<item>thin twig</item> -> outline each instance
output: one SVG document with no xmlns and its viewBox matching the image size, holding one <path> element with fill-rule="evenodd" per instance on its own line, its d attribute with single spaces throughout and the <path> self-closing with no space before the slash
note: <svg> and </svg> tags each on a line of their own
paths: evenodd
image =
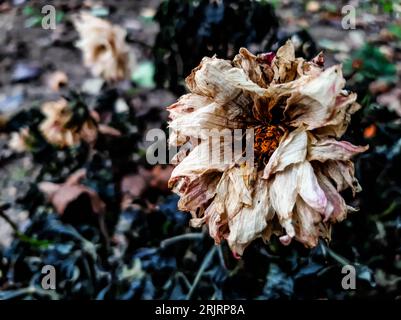
<svg viewBox="0 0 401 320">
<path fill-rule="evenodd" d="M 218 247 L 218 252 L 219 258 L 221 265 L 224 269 L 227 269 L 226 262 L 225 264 L 224 256 L 223 252 L 222 247 L 220 244 Z"/>
<path fill-rule="evenodd" d="M 184 283 L 188 290 L 190 290 L 191 286 L 191 285 L 186 276 L 181 272 L 177 272 L 175 276 L 177 280 L 178 279 L 182 279 Z"/>
<path fill-rule="evenodd" d="M 331 257 L 342 265 L 349 265 L 350 263 L 350 261 L 346 259 L 347 258 L 341 256 L 328 247 L 322 242 L 321 241 L 321 245 L 327 252 Z"/>
<path fill-rule="evenodd" d="M 217 250 L 217 246 L 213 245 L 213 246 L 209 252 L 208 252 L 201 265 L 196 276 L 189 292 L 186 297 L 186 300 L 192 299 L 191 298 L 202 276 L 205 271 L 209 266 L 211 262 L 213 257 Z"/>
<path fill-rule="evenodd" d="M 160 246 L 161 248 L 165 248 L 178 242 L 185 240 L 199 240 L 203 239 L 204 236 L 203 233 L 198 232 L 200 233 L 189 233 L 169 238 L 162 241 L 161 240 Z"/>
<path fill-rule="evenodd" d="M 30 286 L 28 287 L 22 288 L 12 291 L 4 291 L 0 293 L 0 298 L 4 298 L 7 297 L 8 299 L 15 298 L 13 299 L 18 298 L 22 296 L 37 294 L 50 297 L 51 300 L 59 300 L 60 298 L 59 294 L 54 290 L 45 290 L 35 286 Z"/>
<path fill-rule="evenodd" d="M 19 232 L 17 224 L 13 221 L 11 219 L 3 210 L 0 210 L 0 217 L 2 217 L 11 227 L 14 231 L 14 232 L 18 233 Z"/>
</svg>

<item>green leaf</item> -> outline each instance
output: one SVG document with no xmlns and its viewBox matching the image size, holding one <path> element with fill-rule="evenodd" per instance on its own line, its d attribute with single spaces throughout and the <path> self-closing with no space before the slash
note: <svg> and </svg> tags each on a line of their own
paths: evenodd
<svg viewBox="0 0 401 320">
<path fill-rule="evenodd" d="M 56 16 L 56 23 L 60 23 L 63 19 L 65 15 L 66 14 L 62 11 L 57 11 Z"/>
<path fill-rule="evenodd" d="M 352 54 L 351 58 L 344 62 L 344 71 L 345 75 L 349 75 L 356 71 L 355 78 L 356 82 L 363 81 L 366 79 L 375 80 L 380 78 L 389 82 L 393 82 L 396 81 L 396 66 L 387 59 L 375 45 L 367 44 Z M 360 60 L 359 67 L 358 69 L 354 69 L 353 62 L 357 61 Z"/>
<path fill-rule="evenodd" d="M 25 28 L 29 28 L 37 26 L 41 24 L 42 18 L 41 16 L 32 16 L 27 19 L 24 24 Z"/>
<path fill-rule="evenodd" d="M 36 10 L 33 7 L 29 6 L 25 6 L 22 11 L 23 15 L 28 16 L 32 15 L 34 14 Z"/>
<path fill-rule="evenodd" d="M 391 24 L 388 28 L 389 32 L 399 39 L 400 41 L 401 39 L 401 25 L 393 24 Z"/>
<path fill-rule="evenodd" d="M 152 61 L 145 61 L 141 62 L 133 72 L 131 78 L 132 81 L 142 88 L 154 88 L 155 86 L 154 77 L 155 71 L 155 67 Z"/>
<path fill-rule="evenodd" d="M 20 240 L 29 244 L 33 246 L 33 247 L 42 248 L 46 248 L 53 242 L 51 242 L 47 240 L 40 240 L 26 235 L 18 232 L 16 235 Z"/>
</svg>

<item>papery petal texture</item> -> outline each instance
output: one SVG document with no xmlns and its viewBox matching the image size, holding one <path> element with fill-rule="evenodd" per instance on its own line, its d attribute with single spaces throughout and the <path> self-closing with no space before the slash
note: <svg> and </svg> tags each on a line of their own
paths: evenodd
<svg viewBox="0 0 401 320">
<path fill-rule="evenodd" d="M 170 145 L 183 145 L 187 149 L 180 150 L 175 158 L 177 165 L 173 172 L 169 183 L 174 192 L 180 195 L 179 208 L 192 214 L 191 226 L 199 227 L 207 223 L 210 235 L 218 244 L 226 240 L 235 255 L 242 255 L 246 247 L 258 237 L 268 242 L 276 235 L 283 245 L 289 245 L 294 239 L 309 248 L 316 246 L 320 238 L 330 241 L 332 224 L 344 220 L 351 209 L 346 203 L 340 192 L 350 188 L 354 194 L 362 189 L 356 179 L 352 158 L 367 150 L 369 146 L 356 146 L 346 141 L 339 140 L 345 132 L 353 114 L 360 108 L 355 94 L 344 90 L 345 82 L 340 64 L 324 70 L 324 57 L 322 53 L 310 61 L 295 57 L 294 45 L 289 41 L 276 52 L 254 55 L 243 47 L 233 61 L 223 60 L 216 57 L 204 58 L 186 79 L 189 92 L 168 108 L 170 115 Z M 244 150 L 227 161 L 222 157 L 212 158 L 216 151 L 223 153 L 227 148 L 232 147 L 232 141 L 224 139 L 239 129 L 253 132 L 253 158 L 244 158 Z M 222 134 L 220 139 L 212 139 L 209 133 L 214 130 Z"/>
</svg>

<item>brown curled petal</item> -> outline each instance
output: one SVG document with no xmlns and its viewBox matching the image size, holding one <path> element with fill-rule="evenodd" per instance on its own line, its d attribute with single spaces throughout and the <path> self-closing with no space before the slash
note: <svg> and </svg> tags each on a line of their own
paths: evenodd
<svg viewBox="0 0 401 320">
<path fill-rule="evenodd" d="M 39 185 L 39 189 L 45 194 L 56 210 L 60 215 L 64 214 L 68 206 L 76 200 L 83 195 L 87 195 L 89 198 L 93 213 L 99 214 L 103 214 L 105 212 L 106 206 L 97 193 L 93 190 L 79 183 L 84 176 L 85 170 L 81 169 L 74 173 L 65 183 L 61 184 L 57 184 L 49 182 L 41 182 Z"/>
<path fill-rule="evenodd" d="M 225 103 L 234 100 L 238 95 L 243 90 L 262 96 L 266 91 L 250 80 L 242 69 L 238 68 L 233 68 L 230 61 L 214 58 L 204 58 L 199 66 L 192 71 L 191 75 L 186 78 L 186 83 L 190 91 L 197 94 L 213 98 L 218 103 Z"/>
<path fill-rule="evenodd" d="M 317 175 L 318 181 L 320 186 L 324 192 L 327 198 L 327 204 L 325 212 L 323 214 L 325 222 L 329 221 L 334 222 L 339 222 L 345 219 L 347 215 L 347 206 L 344 199 L 342 197 L 333 185 L 331 181 L 319 170 L 317 170 Z"/>
<path fill-rule="evenodd" d="M 169 117 L 172 121 L 181 116 L 183 116 L 196 111 L 201 108 L 207 106 L 214 101 L 209 97 L 191 93 L 181 96 L 178 101 L 166 108 L 169 113 Z"/>
<path fill-rule="evenodd" d="M 178 208 L 184 211 L 195 212 L 199 209 L 204 208 L 215 195 L 217 186 L 220 180 L 221 174 L 217 173 L 211 173 L 201 176 L 194 180 L 189 183 L 187 188 L 181 193 L 181 197 L 178 203 Z"/>
<path fill-rule="evenodd" d="M 241 48 L 233 60 L 233 64 L 237 67 L 242 69 L 247 75 L 251 81 L 252 81 L 262 88 L 266 88 L 268 85 L 266 77 L 261 68 L 257 60 L 257 57 L 251 53 L 245 48 Z"/>
<path fill-rule="evenodd" d="M 318 141 L 311 144 L 308 150 L 308 155 L 307 157 L 309 161 L 316 160 L 323 162 L 327 160 L 339 160 L 343 161 L 350 160 L 354 156 L 367 150 L 370 146 L 356 146 L 346 141 L 338 141 L 330 138 Z"/>
<path fill-rule="evenodd" d="M 296 239 L 308 247 L 314 247 L 317 245 L 320 234 L 319 228 L 317 227 L 319 222 L 322 220 L 319 212 L 308 206 L 306 202 L 301 199 L 303 198 L 298 198 L 296 204 L 296 212 L 294 216 L 294 221 L 296 233 Z"/>
<path fill-rule="evenodd" d="M 331 178 L 336 184 L 336 188 L 339 192 L 344 190 L 349 187 L 351 188 L 354 196 L 356 192 L 361 192 L 361 187 L 358 182 L 354 175 L 355 173 L 354 164 L 350 161 L 344 161 L 328 160 L 322 165 L 322 169 L 325 175 Z"/>
<path fill-rule="evenodd" d="M 315 135 L 324 137 L 331 136 L 338 138 L 342 136 L 345 132 L 351 120 L 352 114 L 359 110 L 361 107 L 356 101 L 357 96 L 355 93 L 347 94 L 341 94 L 336 97 L 335 105 L 332 114 L 323 127 L 318 128 L 314 132 Z"/>
<path fill-rule="evenodd" d="M 304 125 L 308 131 L 324 126 L 329 120 L 335 110 L 336 103 L 335 105 L 336 98 L 340 93 L 345 83 L 340 66 L 333 66 L 323 72 L 318 76 L 302 85 L 293 92 L 287 102 L 285 113 L 289 120 L 289 125 L 296 127 Z"/>
</svg>

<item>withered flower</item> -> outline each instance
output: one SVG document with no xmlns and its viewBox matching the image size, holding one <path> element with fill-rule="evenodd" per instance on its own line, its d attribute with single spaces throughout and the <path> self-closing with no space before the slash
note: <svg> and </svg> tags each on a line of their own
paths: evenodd
<svg viewBox="0 0 401 320">
<path fill-rule="evenodd" d="M 81 139 L 90 143 L 96 140 L 97 134 L 97 128 L 95 120 L 89 116 L 83 121 L 73 121 L 74 112 L 66 99 L 61 99 L 56 101 L 47 102 L 43 104 L 41 109 L 46 118 L 41 123 L 39 127 L 40 131 L 48 142 L 62 148 L 65 147 L 70 147 L 79 143 Z"/>
<path fill-rule="evenodd" d="M 93 16 L 87 13 L 82 13 L 74 19 L 75 26 L 80 36 L 80 39 L 77 45 L 82 51 L 85 66 L 91 69 L 93 75 L 101 77 L 108 81 L 116 81 L 121 80 L 129 76 L 129 50 L 125 41 L 126 31 L 120 27 L 112 24 L 102 19 Z"/>
<path fill-rule="evenodd" d="M 348 142 L 337 140 L 345 133 L 352 114 L 360 108 L 356 101 L 356 94 L 343 90 L 345 83 L 340 64 L 324 70 L 324 56 L 320 54 L 310 62 L 295 56 L 293 44 L 289 40 L 275 55 L 271 53 L 256 56 L 243 48 L 232 62 L 216 58 L 204 58 L 185 80 L 190 92 L 168 108 L 170 115 L 170 145 L 192 144 L 190 153 L 177 153 L 178 164 L 172 173 L 169 184 L 173 191 L 180 195 L 179 209 L 191 212 L 193 226 L 208 224 L 210 234 L 217 243 L 226 238 L 234 253 L 241 255 L 249 243 L 259 237 L 268 242 L 274 233 L 285 246 L 295 239 L 308 247 L 316 247 L 319 237 L 330 239 L 331 225 L 346 218 L 347 212 L 355 210 L 346 204 L 340 192 L 349 187 L 355 193 L 361 189 L 354 175 L 354 165 L 350 157 L 367 150 L 367 146 L 355 146 Z M 239 129 L 254 129 L 254 165 L 235 158 L 230 162 L 211 163 L 208 153 L 214 142 L 200 133 L 202 129 L 234 130 Z"/>
</svg>

